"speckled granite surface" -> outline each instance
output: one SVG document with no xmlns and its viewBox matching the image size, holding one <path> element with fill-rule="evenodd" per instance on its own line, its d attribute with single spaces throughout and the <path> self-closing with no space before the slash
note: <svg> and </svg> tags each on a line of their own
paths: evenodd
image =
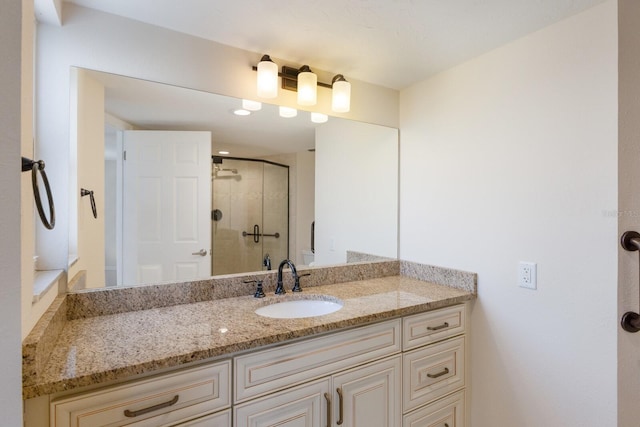
<svg viewBox="0 0 640 427">
<path fill-rule="evenodd" d="M 105 383 L 213 357 L 229 355 L 234 353 L 288 340 L 433 309 L 473 299 L 477 292 L 476 274 L 407 262 L 394 261 L 358 262 L 341 265 L 298 269 L 299 274 L 312 273 L 300 281 L 305 292 L 275 297 L 275 271 L 223 276 L 195 282 L 83 291 L 58 297 L 23 342 L 23 398 L 28 398 Z M 337 312 L 325 316 L 302 319 L 272 319 L 259 316 L 253 312 L 260 306 L 285 300 L 310 298 L 316 295 L 330 296 L 344 301 L 344 307 Z M 242 283 L 248 279 L 263 279 L 267 298 L 257 299 L 252 297 L 256 285 Z M 289 290 L 292 286 L 291 274 L 285 274 L 285 287 Z"/>
<path fill-rule="evenodd" d="M 70 320 L 75 319 L 178 305 L 254 294 L 255 284 L 243 283 L 247 280 L 262 280 L 265 292 L 274 292 L 276 285 L 276 270 L 253 273 L 216 276 L 210 279 L 181 283 L 172 283 L 112 289 L 90 289 L 75 293 L 70 293 L 67 298 L 68 310 L 67 316 Z M 331 266 L 298 268 L 298 275 L 310 273 L 310 276 L 300 278 L 303 288 L 379 277 L 396 276 L 400 274 L 400 264 L 397 260 L 374 262 L 360 262 Z M 283 277 L 286 289 L 293 288 L 293 279 L 286 269 Z"/>
<path fill-rule="evenodd" d="M 400 265 L 400 275 L 453 287 L 473 293 L 477 295 L 477 275 L 473 273 L 452 269 L 406 261 L 399 261 Z"/>
<path fill-rule="evenodd" d="M 23 371 L 22 369 L 23 385 L 31 382 L 41 374 L 45 369 L 51 355 L 55 348 L 58 338 L 67 322 L 66 315 L 67 308 L 65 295 L 57 297 L 22 343 Z"/>
<path fill-rule="evenodd" d="M 351 251 L 347 250 L 346 253 L 346 263 L 363 262 L 390 261 L 395 259 L 367 253 L 355 251 Z"/>
</svg>

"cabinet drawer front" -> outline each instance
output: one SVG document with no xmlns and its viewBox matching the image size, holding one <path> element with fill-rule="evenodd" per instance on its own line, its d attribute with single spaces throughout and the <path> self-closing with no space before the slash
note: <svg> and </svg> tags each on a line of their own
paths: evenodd
<svg viewBox="0 0 640 427">
<path fill-rule="evenodd" d="M 403 403 L 404 411 L 407 412 L 421 405 L 441 397 L 464 386 L 465 382 L 464 350 L 465 346 L 464 337 L 459 337 L 403 354 Z"/>
<path fill-rule="evenodd" d="M 235 374 L 235 401 L 238 402 L 314 378 L 335 372 L 350 366 L 400 352 L 400 319 L 351 330 L 270 349 L 237 357 L 234 364 Z"/>
<path fill-rule="evenodd" d="M 445 339 L 465 332 L 465 305 L 457 305 L 450 307 L 436 310 L 404 318 L 403 321 L 403 349 L 406 350 Z"/>
<path fill-rule="evenodd" d="M 465 402 L 464 391 L 460 391 L 435 402 L 434 402 L 407 415 L 403 419 L 403 427 L 465 427 Z"/>
<path fill-rule="evenodd" d="M 51 425 L 57 427 L 79 427 L 131 425 L 142 426 L 157 426 L 197 416 L 228 407 L 230 403 L 230 360 L 220 363 L 186 370 L 146 380 L 142 380 L 104 390 L 56 400 L 51 403 Z"/>
</svg>

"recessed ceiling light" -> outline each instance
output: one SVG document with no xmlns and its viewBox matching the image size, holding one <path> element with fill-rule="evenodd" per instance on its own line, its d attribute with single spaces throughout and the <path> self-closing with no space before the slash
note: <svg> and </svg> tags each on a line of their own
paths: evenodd
<svg viewBox="0 0 640 427">
<path fill-rule="evenodd" d="M 279 108 L 279 115 L 284 118 L 289 118 L 296 117 L 297 115 L 297 109 L 281 106 Z"/>
<path fill-rule="evenodd" d="M 311 114 L 311 121 L 314 123 L 324 123 L 328 121 L 328 116 L 325 114 L 313 112 Z"/>
<path fill-rule="evenodd" d="M 218 154 L 227 155 L 229 154 L 229 151 L 218 151 Z"/>
<path fill-rule="evenodd" d="M 242 108 L 246 110 L 252 111 L 256 111 L 260 110 L 262 106 L 261 102 L 243 99 L 242 102 Z"/>
<path fill-rule="evenodd" d="M 237 109 L 233 111 L 234 114 L 240 116 L 247 116 L 251 114 L 251 112 L 247 110 L 243 109 Z"/>
</svg>

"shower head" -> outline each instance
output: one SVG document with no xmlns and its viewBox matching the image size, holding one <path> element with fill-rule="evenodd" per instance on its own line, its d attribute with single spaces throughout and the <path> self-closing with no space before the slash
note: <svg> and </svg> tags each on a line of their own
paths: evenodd
<svg viewBox="0 0 640 427">
<path fill-rule="evenodd" d="M 218 177 L 222 178 L 223 177 L 229 177 L 233 175 L 238 175 L 238 170 L 234 168 L 235 169 L 226 169 L 222 168 L 217 164 L 215 164 L 213 168 L 212 175 L 214 178 Z"/>
</svg>

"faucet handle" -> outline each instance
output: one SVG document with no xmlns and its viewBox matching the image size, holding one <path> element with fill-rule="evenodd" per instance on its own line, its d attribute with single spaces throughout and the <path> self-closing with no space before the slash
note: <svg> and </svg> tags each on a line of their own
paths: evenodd
<svg viewBox="0 0 640 427">
<path fill-rule="evenodd" d="M 300 286 L 300 278 L 302 277 L 309 276 L 312 274 L 310 273 L 305 273 L 307 274 L 296 275 L 294 283 L 294 288 L 293 286 L 292 292 L 302 292 L 302 290 Z"/>
<path fill-rule="evenodd" d="M 256 283 L 256 290 L 254 294 L 255 299 L 256 298 L 261 298 L 265 297 L 265 293 L 264 293 L 262 280 L 247 280 L 242 283 Z"/>
</svg>

